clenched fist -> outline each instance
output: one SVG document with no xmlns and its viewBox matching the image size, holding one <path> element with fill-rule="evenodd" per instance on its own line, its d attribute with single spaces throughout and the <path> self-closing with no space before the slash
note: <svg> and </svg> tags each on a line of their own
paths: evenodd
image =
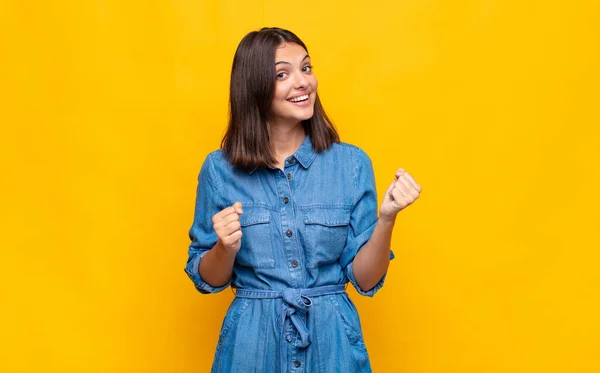
<svg viewBox="0 0 600 373">
<path fill-rule="evenodd" d="M 420 186 L 408 172 L 401 168 L 396 171 L 394 180 L 386 191 L 380 210 L 380 217 L 386 219 L 393 219 L 397 213 L 411 204 L 420 196 L 421 188 Z"/>
<path fill-rule="evenodd" d="M 218 237 L 217 245 L 221 245 L 227 251 L 236 253 L 240 250 L 242 233 L 239 217 L 243 212 L 241 202 L 234 202 L 233 206 L 223 209 L 212 217 L 213 227 Z"/>
</svg>

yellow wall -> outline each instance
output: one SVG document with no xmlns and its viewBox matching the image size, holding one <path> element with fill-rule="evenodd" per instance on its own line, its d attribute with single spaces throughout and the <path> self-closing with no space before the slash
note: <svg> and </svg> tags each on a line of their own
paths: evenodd
<svg viewBox="0 0 600 373">
<path fill-rule="evenodd" d="M 244 34 L 267 24 L 294 30 L 309 46 L 324 103 L 345 141 L 364 147 L 374 161 L 380 196 L 397 166 L 407 168 L 423 186 L 422 199 L 400 215 L 392 244 L 396 254 L 385 288 L 373 299 L 360 298 L 352 291 L 362 317 L 365 336 L 375 372 L 437 373 L 600 372 L 600 197 L 600 109 L 600 6 L 597 1 L 444 1 L 440 0 L 283 2 L 279 1 L 13 1 L 0 2 L 0 160 L 2 169 L 0 243 L 0 372 L 208 372 L 221 321 L 232 292 L 205 297 L 196 292 L 184 272 L 197 176 L 203 157 L 218 146 L 227 118 L 228 77 L 235 47 Z"/>
</svg>

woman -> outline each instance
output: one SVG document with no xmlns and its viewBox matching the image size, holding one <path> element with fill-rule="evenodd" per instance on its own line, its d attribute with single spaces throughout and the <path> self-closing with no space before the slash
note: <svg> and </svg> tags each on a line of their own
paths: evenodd
<svg viewBox="0 0 600 373">
<path fill-rule="evenodd" d="M 372 165 L 367 155 L 355 146 L 339 142 L 339 136 L 324 111 L 317 94 L 317 81 L 311 70 L 310 58 L 303 42 L 291 32 L 276 28 L 264 28 L 244 36 L 235 54 L 230 85 L 230 122 L 220 150 L 208 155 L 200 171 L 194 221 L 189 233 L 191 240 L 186 272 L 200 293 L 216 293 L 230 285 L 238 290 L 223 322 L 211 372 L 371 372 L 357 311 L 345 291 L 345 285 L 350 281 L 360 294 L 371 296 L 382 286 L 392 253 L 389 247 L 396 214 L 418 198 L 421 188 L 408 173 L 400 169 L 386 192 L 377 216 L 376 192 Z"/>
</svg>

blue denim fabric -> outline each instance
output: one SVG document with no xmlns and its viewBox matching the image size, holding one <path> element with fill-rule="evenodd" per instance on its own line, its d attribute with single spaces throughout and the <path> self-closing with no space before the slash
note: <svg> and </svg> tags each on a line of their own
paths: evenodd
<svg viewBox="0 0 600 373">
<path fill-rule="evenodd" d="M 207 156 L 199 175 L 194 221 L 189 233 L 191 241 L 185 271 L 200 293 L 220 292 L 229 285 L 240 290 L 240 295 L 233 300 L 224 319 L 215 355 L 212 372 L 371 372 L 370 365 L 356 308 L 345 292 L 330 293 L 318 290 L 351 282 L 361 295 L 372 296 L 383 286 L 385 275 L 373 289 L 362 290 L 357 284 L 352 269 L 353 258 L 371 236 L 377 220 L 377 198 L 371 161 L 361 149 L 345 143 L 335 144 L 325 152 L 315 153 L 308 135 L 295 154 L 286 160 L 284 169 L 259 169 L 246 171 L 235 168 L 224 158 L 221 149 Z M 237 201 L 242 202 L 244 212 L 240 217 L 243 235 L 241 248 L 237 255 L 230 283 L 220 287 L 213 287 L 203 281 L 199 273 L 199 264 L 203 257 L 218 241 L 212 226 L 212 216 Z M 314 294 L 303 300 L 311 306 L 297 308 L 299 314 L 287 318 L 281 312 L 297 312 L 286 306 L 286 294 Z M 272 294 L 259 297 L 247 294 Z"/>
</svg>

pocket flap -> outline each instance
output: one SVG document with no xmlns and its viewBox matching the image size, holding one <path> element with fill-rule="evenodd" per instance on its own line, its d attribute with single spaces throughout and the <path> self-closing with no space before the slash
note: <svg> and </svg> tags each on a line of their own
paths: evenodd
<svg viewBox="0 0 600 373">
<path fill-rule="evenodd" d="M 333 227 L 338 226 L 344 226 L 349 224 L 350 218 L 350 211 L 345 209 L 335 208 L 327 209 L 322 208 L 316 209 L 306 210 L 304 216 L 304 224 L 316 224 L 320 225 Z"/>
<path fill-rule="evenodd" d="M 243 227 L 251 225 L 269 223 L 271 219 L 271 215 L 269 211 L 262 209 L 244 208 L 244 213 L 239 216 L 240 220 L 240 225 Z"/>
</svg>

